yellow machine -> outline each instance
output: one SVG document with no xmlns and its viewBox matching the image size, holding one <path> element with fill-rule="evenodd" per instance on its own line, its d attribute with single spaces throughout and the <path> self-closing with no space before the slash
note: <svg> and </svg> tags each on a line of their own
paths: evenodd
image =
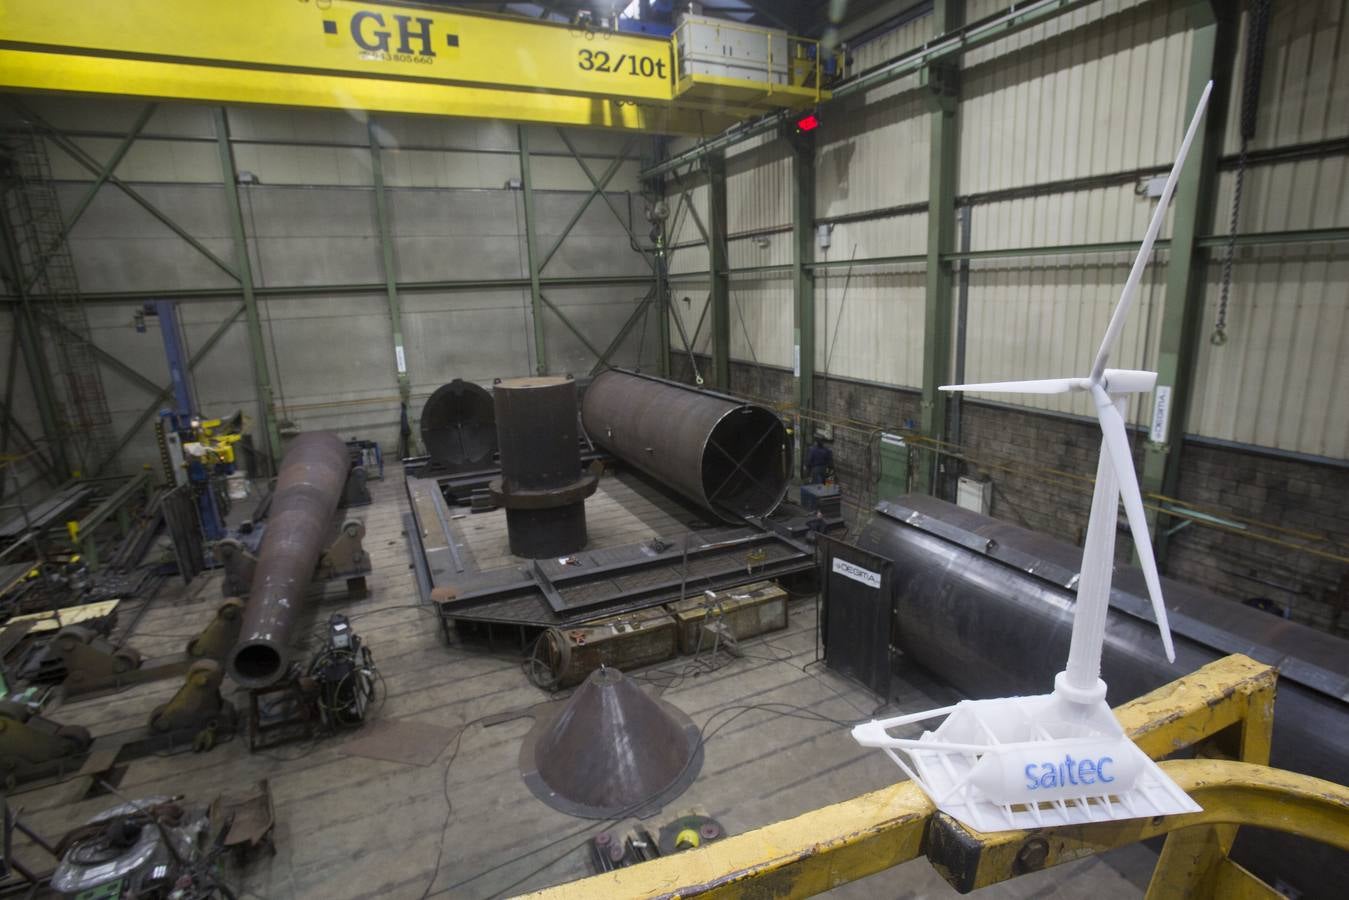
<svg viewBox="0 0 1349 900">
<path fill-rule="evenodd" d="M 825 98 L 819 44 L 777 31 L 715 20 L 695 20 L 669 40 L 581 25 L 574 26 L 416 6 L 330 0 L 243 0 L 186 7 L 174 0 L 126 0 L 112 13 L 98 0 L 55 0 L 41 3 L 9 3 L 0 14 L 0 90 L 63 92 L 485 118 L 628 129 L 657 133 L 714 134 L 745 117 L 777 108 L 813 106 Z M 735 46 L 733 64 L 709 65 L 714 48 Z"/>
</svg>

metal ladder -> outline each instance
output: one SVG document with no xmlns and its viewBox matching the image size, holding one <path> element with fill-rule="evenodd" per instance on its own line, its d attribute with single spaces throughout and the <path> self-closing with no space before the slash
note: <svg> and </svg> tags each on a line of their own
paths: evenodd
<svg viewBox="0 0 1349 900">
<path fill-rule="evenodd" d="M 3 219 L 12 231 L 19 278 L 39 317 L 49 348 L 54 349 L 55 373 L 64 402 L 56 414 L 62 433 L 55 438 L 65 441 L 85 476 L 94 476 L 105 463 L 113 445 L 110 416 L 98 361 L 93 348 L 89 323 L 68 245 L 45 140 L 30 124 L 23 130 L 11 134 L 2 151 L 5 164 L 0 170 L 0 193 L 3 197 Z"/>
</svg>

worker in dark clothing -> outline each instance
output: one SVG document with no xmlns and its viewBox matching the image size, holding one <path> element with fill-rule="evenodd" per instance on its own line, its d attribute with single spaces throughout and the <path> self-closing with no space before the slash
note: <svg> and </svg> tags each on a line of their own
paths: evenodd
<svg viewBox="0 0 1349 900">
<path fill-rule="evenodd" d="M 814 444 L 808 451 L 806 457 L 806 466 L 812 484 L 824 484 L 827 472 L 832 467 L 833 461 L 832 451 L 824 445 L 823 439 L 817 437 Z"/>
</svg>

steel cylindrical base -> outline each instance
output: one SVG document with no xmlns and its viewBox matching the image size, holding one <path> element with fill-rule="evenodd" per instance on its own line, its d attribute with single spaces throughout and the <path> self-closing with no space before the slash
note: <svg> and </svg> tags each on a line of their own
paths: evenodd
<svg viewBox="0 0 1349 900">
<path fill-rule="evenodd" d="M 502 476 L 489 485 L 494 500 L 507 510 L 507 527 L 512 554 L 528 558 L 564 556 L 584 548 L 586 541 L 584 499 L 594 492 L 597 482 L 595 475 L 581 475 L 575 382 L 569 377 L 538 376 L 500 381 L 493 388 Z"/>
<path fill-rule="evenodd" d="M 566 556 L 583 549 L 587 541 L 587 535 L 584 502 L 543 509 L 506 509 L 509 545 L 513 555 L 535 559 Z"/>
</svg>

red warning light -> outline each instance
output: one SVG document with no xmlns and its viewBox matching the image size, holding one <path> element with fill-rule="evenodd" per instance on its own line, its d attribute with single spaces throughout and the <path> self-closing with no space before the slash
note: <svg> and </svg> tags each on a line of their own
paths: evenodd
<svg viewBox="0 0 1349 900">
<path fill-rule="evenodd" d="M 813 113 L 805 116 L 797 120 L 796 127 L 799 132 L 807 132 L 812 131 L 819 127 L 820 122 L 817 116 Z"/>
</svg>

